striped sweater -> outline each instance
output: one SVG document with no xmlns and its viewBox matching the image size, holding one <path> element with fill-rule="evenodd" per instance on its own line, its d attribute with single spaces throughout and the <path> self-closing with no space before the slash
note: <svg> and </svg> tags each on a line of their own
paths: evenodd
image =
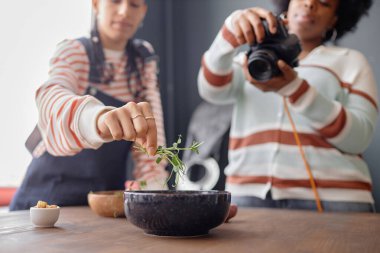
<svg viewBox="0 0 380 253">
<path fill-rule="evenodd" d="M 242 66 L 244 54 L 236 54 L 239 45 L 232 31 L 230 18 L 228 18 L 210 48 L 205 52 L 198 78 L 198 86 L 201 97 L 214 104 L 234 104 L 234 108 L 229 145 L 229 164 L 225 170 L 227 178 L 226 188 L 235 195 L 260 197 L 264 199 L 268 191 L 272 192 L 273 199 L 314 199 L 305 167 L 293 135 L 291 124 L 284 110 L 283 96 L 285 97 L 317 185 L 321 201 L 347 201 L 373 203 L 371 177 L 367 166 L 361 155 L 371 141 L 378 115 L 376 83 L 370 66 L 362 54 L 356 51 L 344 48 L 319 46 L 300 62 L 300 66 L 295 69 L 298 74 L 296 79 L 276 93 L 272 92 L 264 93 L 245 80 Z"/>
<path fill-rule="evenodd" d="M 37 157 L 47 150 L 51 154 L 55 156 L 69 156 L 77 154 L 83 149 L 97 149 L 106 141 L 99 136 L 96 126 L 96 120 L 99 113 L 108 108 L 93 96 L 84 94 L 90 85 L 107 94 L 121 101 L 132 101 L 134 93 L 127 88 L 126 81 L 125 65 L 128 60 L 123 51 L 104 50 L 106 62 L 113 63 L 115 67 L 114 81 L 109 84 L 89 84 L 89 60 L 83 45 L 78 40 L 66 40 L 59 44 L 50 64 L 49 79 L 36 91 L 36 101 L 39 112 L 39 119 L 38 124 L 43 140 L 35 150 L 33 155 Z M 157 64 L 154 60 L 145 64 L 139 62 L 137 68 L 144 68 L 142 79 L 146 91 L 141 95 L 151 104 L 158 130 L 158 141 L 159 145 L 165 144 L 165 137 L 163 121 L 163 115 L 159 90 L 157 86 Z M 139 179 L 160 181 L 160 186 L 167 175 L 164 168 L 165 164 L 158 165 L 156 170 L 151 167 L 155 165 L 154 159 L 140 153 L 133 151 L 133 156 L 135 163 L 134 175 Z M 137 73 L 131 73 L 131 89 L 135 89 L 137 84 Z M 152 46 L 148 43 L 144 42 L 149 49 L 153 50 Z"/>
</svg>

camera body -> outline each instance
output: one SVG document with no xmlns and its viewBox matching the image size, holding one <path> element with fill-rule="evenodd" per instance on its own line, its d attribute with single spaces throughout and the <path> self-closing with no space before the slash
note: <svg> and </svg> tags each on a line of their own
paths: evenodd
<svg viewBox="0 0 380 253">
<path fill-rule="evenodd" d="M 285 26 L 280 18 L 277 18 L 277 30 L 275 34 L 272 34 L 269 29 L 268 24 L 266 20 L 261 20 L 265 31 L 265 37 L 263 42 L 252 45 L 247 53 L 248 63 L 248 70 L 253 79 L 264 82 L 267 81 L 276 76 L 282 75 L 277 65 L 279 59 L 283 60 L 292 67 L 298 67 L 298 56 L 301 51 L 301 46 L 299 40 L 296 35 L 292 34 L 289 35 Z"/>
</svg>

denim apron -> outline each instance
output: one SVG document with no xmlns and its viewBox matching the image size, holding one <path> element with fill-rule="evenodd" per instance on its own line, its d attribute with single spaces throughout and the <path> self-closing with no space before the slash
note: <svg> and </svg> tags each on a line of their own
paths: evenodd
<svg viewBox="0 0 380 253">
<path fill-rule="evenodd" d="M 115 141 L 103 144 L 98 150 L 86 149 L 73 156 L 61 157 L 55 157 L 46 152 L 41 156 L 33 159 L 27 170 L 27 172 L 21 185 L 18 189 L 10 205 L 10 210 L 24 210 L 36 205 L 37 201 L 41 200 L 61 206 L 68 206 L 87 205 L 87 194 L 91 191 L 116 190 L 124 189 L 124 183 L 126 179 L 127 171 L 126 165 L 128 153 L 132 142 L 120 141 Z M 95 97 L 108 106 L 120 107 L 127 103 L 118 100 L 90 86 L 86 92 Z M 90 62 L 90 70 L 89 77 L 90 83 L 97 83 L 99 77 L 97 73 L 93 55 L 89 54 L 94 51 L 89 47 L 91 46 L 90 39 L 82 38 L 78 40 L 85 46 Z"/>
</svg>

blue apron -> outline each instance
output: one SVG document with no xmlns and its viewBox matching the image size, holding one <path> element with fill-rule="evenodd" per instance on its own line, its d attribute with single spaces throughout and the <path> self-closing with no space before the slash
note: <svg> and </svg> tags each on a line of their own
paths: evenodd
<svg viewBox="0 0 380 253">
<path fill-rule="evenodd" d="M 86 149 L 73 156 L 63 157 L 55 157 L 46 152 L 41 156 L 33 159 L 27 170 L 27 172 L 21 185 L 18 189 L 10 205 L 10 210 L 24 210 L 36 205 L 37 201 L 41 200 L 61 206 L 66 206 L 87 205 L 87 194 L 91 191 L 116 190 L 124 189 L 124 185 L 127 175 L 127 159 L 131 144 L 131 142 L 121 141 L 116 141 L 103 144 L 98 150 Z M 99 83 L 99 73 L 96 71 L 97 67 L 94 57 L 90 39 L 82 38 L 78 40 L 85 46 L 90 62 L 90 71 L 89 75 L 90 83 Z M 89 87 L 86 93 L 92 95 L 108 106 L 120 107 L 127 103 L 118 100 L 98 90 L 94 87 Z M 147 50 L 139 44 L 138 49 L 148 56 Z"/>
<path fill-rule="evenodd" d="M 62 206 L 87 205 L 87 195 L 90 191 L 111 190 L 124 189 L 124 183 L 126 179 L 126 162 L 131 143 L 124 141 L 120 141 L 103 144 L 98 150 L 85 149 L 76 155 L 65 157 L 55 157 L 46 152 L 41 156 L 33 159 L 27 170 L 25 177 L 21 185 L 18 189 L 10 205 L 10 210 L 23 210 L 35 205 L 39 199 L 52 204 L 56 204 Z M 106 105 L 118 107 L 124 105 L 124 103 L 98 91 L 95 96 Z"/>
</svg>

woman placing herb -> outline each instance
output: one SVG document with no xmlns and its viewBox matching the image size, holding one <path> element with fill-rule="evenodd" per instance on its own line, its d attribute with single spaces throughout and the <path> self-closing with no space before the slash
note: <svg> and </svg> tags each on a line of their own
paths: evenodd
<svg viewBox="0 0 380 253">
<path fill-rule="evenodd" d="M 26 175 L 10 206 L 11 210 L 27 209 L 40 199 L 63 206 L 74 205 L 87 205 L 87 192 L 123 189 L 126 177 L 126 159 L 131 149 L 131 142 L 135 141 L 146 147 L 150 155 L 154 155 L 158 144 L 165 143 L 160 95 L 157 86 L 157 61 L 152 47 L 148 42 L 132 38 L 147 13 L 147 6 L 144 0 L 92 0 L 95 21 L 90 38 L 86 37 L 60 42 L 51 63 L 48 80 L 36 92 L 36 100 L 39 112 L 38 131 L 44 139 L 32 148 L 33 158 Z M 153 160 L 141 154 L 133 152 L 135 164 L 134 176 L 138 179 L 151 180 L 150 187 L 162 187 L 167 176 L 164 163 L 157 167 Z"/>
</svg>

